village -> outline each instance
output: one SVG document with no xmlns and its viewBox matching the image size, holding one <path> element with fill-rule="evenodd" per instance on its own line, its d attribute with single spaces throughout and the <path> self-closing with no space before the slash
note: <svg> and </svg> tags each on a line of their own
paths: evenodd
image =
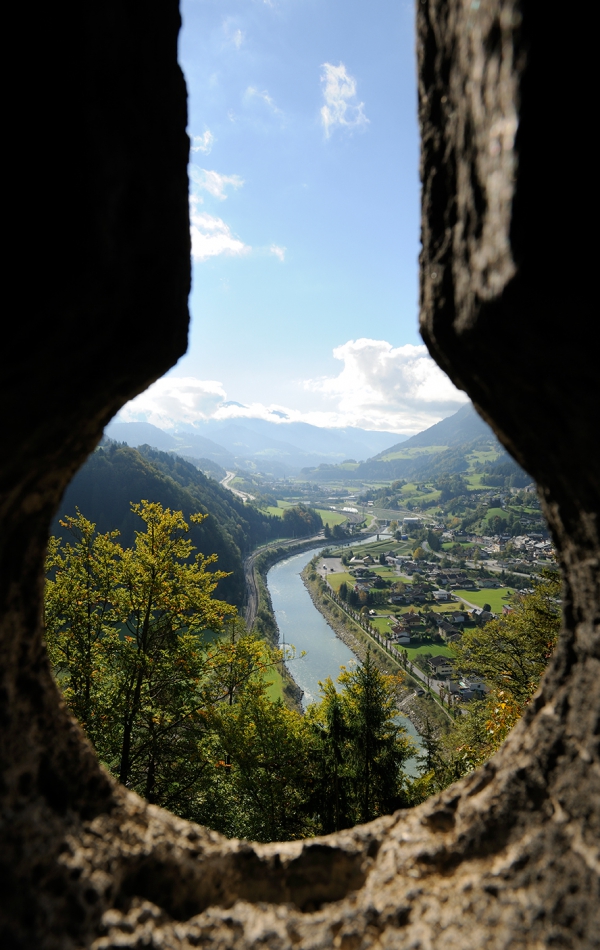
<svg viewBox="0 0 600 950">
<path fill-rule="evenodd" d="M 480 627 L 513 611 L 516 598 L 531 591 L 532 574 L 555 563 L 552 543 L 535 532 L 518 536 L 496 535 L 485 536 L 445 530 L 442 524 L 411 516 L 399 522 L 378 522 L 380 532 L 372 543 L 324 551 L 315 567 L 339 606 L 352 614 L 359 613 L 375 636 L 398 653 L 399 661 L 452 706 L 486 696 L 489 686 L 479 677 L 466 677 L 455 670 L 454 646 L 459 645 L 465 628 Z M 427 539 L 440 538 L 439 551 L 433 551 Z"/>
</svg>

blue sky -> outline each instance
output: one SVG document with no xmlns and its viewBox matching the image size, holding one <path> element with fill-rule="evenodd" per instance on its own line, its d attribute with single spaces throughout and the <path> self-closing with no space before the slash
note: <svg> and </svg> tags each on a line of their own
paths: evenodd
<svg viewBox="0 0 600 950">
<path fill-rule="evenodd" d="M 193 264 L 192 325 L 189 352 L 165 378 L 123 410 L 122 419 L 144 418 L 157 424 L 201 423 L 204 418 L 255 415 L 276 420 L 301 419 L 319 425 L 353 425 L 411 433 L 457 410 L 464 400 L 426 355 L 417 330 L 419 199 L 413 6 L 408 0 L 379 0 L 375 3 L 335 0 L 183 0 L 179 57 L 188 83 Z"/>
</svg>

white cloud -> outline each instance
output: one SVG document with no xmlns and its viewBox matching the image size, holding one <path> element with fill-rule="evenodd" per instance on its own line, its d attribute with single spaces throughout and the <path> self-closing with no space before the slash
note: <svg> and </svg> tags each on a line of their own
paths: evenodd
<svg viewBox="0 0 600 950">
<path fill-rule="evenodd" d="M 356 101 L 356 80 L 347 73 L 345 65 L 341 62 L 337 67 L 329 63 L 324 63 L 322 67 L 324 71 L 321 76 L 321 81 L 324 85 L 323 92 L 325 103 L 321 109 L 321 119 L 326 137 L 330 136 L 332 130 L 337 126 L 351 130 L 366 126 L 369 121 L 364 113 L 364 103 Z"/>
<path fill-rule="evenodd" d="M 154 383 L 145 391 L 126 404 L 119 412 L 119 421 L 125 422 L 138 421 L 145 421 L 162 428 L 171 428 L 179 423 L 192 423 L 211 417 L 225 398 L 225 392 L 220 381 L 200 380 L 194 377 L 163 377 Z"/>
<path fill-rule="evenodd" d="M 275 244 L 271 244 L 269 248 L 270 253 L 278 258 L 282 262 L 284 261 L 285 257 L 286 248 L 279 246 Z"/>
<path fill-rule="evenodd" d="M 335 404 L 335 411 L 349 424 L 366 428 L 387 429 L 409 433 L 418 432 L 456 411 L 468 400 L 467 395 L 458 390 L 432 359 L 424 345 L 407 345 L 395 348 L 389 342 L 362 338 L 349 341 L 333 350 L 334 357 L 345 364 L 338 376 L 306 381 L 305 387 L 314 392 L 321 393 Z"/>
<path fill-rule="evenodd" d="M 195 260 L 202 261 L 214 256 L 223 254 L 231 256 L 240 256 L 249 253 L 251 248 L 233 235 L 229 227 L 222 219 L 203 212 L 198 211 L 198 205 L 202 199 L 192 195 L 190 199 L 190 208 L 192 256 Z"/>
<path fill-rule="evenodd" d="M 237 27 L 233 18 L 227 17 L 223 23 L 223 30 L 227 42 L 237 50 L 240 49 L 245 39 L 245 35 L 242 30 Z"/>
<path fill-rule="evenodd" d="M 244 97 L 247 101 L 253 99 L 259 99 L 265 103 L 273 114 L 280 117 L 283 116 L 282 110 L 277 107 L 273 99 L 266 90 L 260 91 L 250 85 L 244 93 Z"/>
<path fill-rule="evenodd" d="M 212 170 L 207 170 L 195 165 L 190 165 L 190 177 L 195 184 L 199 189 L 204 190 L 220 200 L 226 200 L 225 189 L 229 186 L 237 190 L 245 183 L 238 175 L 224 175 Z"/>
<path fill-rule="evenodd" d="M 200 152 L 205 154 L 209 154 L 214 143 L 214 137 L 210 130 L 206 130 L 201 136 L 193 136 L 192 140 L 193 144 L 191 146 L 191 153 Z"/>
<path fill-rule="evenodd" d="M 261 418 L 280 424 L 300 421 L 323 427 L 357 426 L 362 428 L 414 434 L 452 414 L 468 401 L 468 397 L 455 387 L 429 356 L 424 345 L 395 347 L 382 340 L 359 339 L 349 341 L 332 352 L 345 365 L 337 376 L 307 381 L 304 387 L 323 403 L 309 410 L 292 409 L 277 403 L 250 402 L 244 405 L 228 400 L 223 384 L 217 381 L 170 377 L 161 379 L 123 408 L 118 416 L 122 421 L 145 420 L 166 429 L 183 423 L 194 424 L 209 419 Z"/>
</svg>

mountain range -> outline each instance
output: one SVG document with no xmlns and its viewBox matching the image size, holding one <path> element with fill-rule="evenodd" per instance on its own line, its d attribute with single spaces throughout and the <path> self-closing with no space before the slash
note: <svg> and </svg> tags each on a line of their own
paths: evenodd
<svg viewBox="0 0 600 950">
<path fill-rule="evenodd" d="M 335 428 L 323 428 L 300 422 L 276 423 L 261 419 L 244 419 L 224 423 L 211 420 L 199 426 L 165 430 L 145 422 L 112 422 L 105 428 L 105 435 L 112 440 L 135 447 L 146 444 L 164 451 L 172 452 L 195 463 L 202 470 L 212 474 L 210 462 L 224 469 L 253 471 L 278 478 L 298 473 L 304 467 L 316 467 L 322 463 L 336 464 L 349 459 L 356 461 L 369 458 L 406 438 L 397 433 L 364 430 L 357 427 Z"/>
<path fill-rule="evenodd" d="M 183 458 L 213 478 L 221 480 L 228 470 L 252 472 L 275 478 L 301 474 L 316 482 L 343 480 L 389 481 L 399 478 L 427 478 L 466 470 L 474 452 L 487 452 L 487 462 L 508 465 L 515 474 L 521 471 L 501 446 L 492 430 L 479 416 L 470 402 L 453 415 L 411 437 L 389 432 L 371 431 L 353 427 L 339 428 L 321 428 L 305 423 L 276 423 L 261 419 L 238 419 L 228 422 L 210 420 L 201 426 L 164 430 L 145 422 L 110 423 L 104 432 L 108 438 L 135 447 L 146 445 Z"/>
</svg>

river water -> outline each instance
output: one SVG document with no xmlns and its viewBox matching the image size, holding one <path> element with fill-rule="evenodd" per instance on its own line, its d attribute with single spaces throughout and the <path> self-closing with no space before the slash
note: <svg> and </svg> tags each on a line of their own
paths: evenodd
<svg viewBox="0 0 600 950">
<path fill-rule="evenodd" d="M 280 645 L 294 645 L 298 654 L 305 650 L 307 655 L 288 664 L 289 671 L 300 688 L 304 691 L 303 703 L 304 709 L 311 703 L 320 699 L 319 681 L 323 681 L 329 676 L 335 681 L 339 675 L 341 665 L 351 670 L 359 662 L 348 646 L 339 639 L 314 604 L 299 574 L 315 554 L 315 550 L 308 550 L 277 563 L 268 572 L 267 583 L 280 633 Z M 420 748 L 420 738 L 411 721 L 400 714 L 397 718 Z M 404 766 L 409 775 L 416 775 L 416 762 L 411 759 Z"/>
</svg>

